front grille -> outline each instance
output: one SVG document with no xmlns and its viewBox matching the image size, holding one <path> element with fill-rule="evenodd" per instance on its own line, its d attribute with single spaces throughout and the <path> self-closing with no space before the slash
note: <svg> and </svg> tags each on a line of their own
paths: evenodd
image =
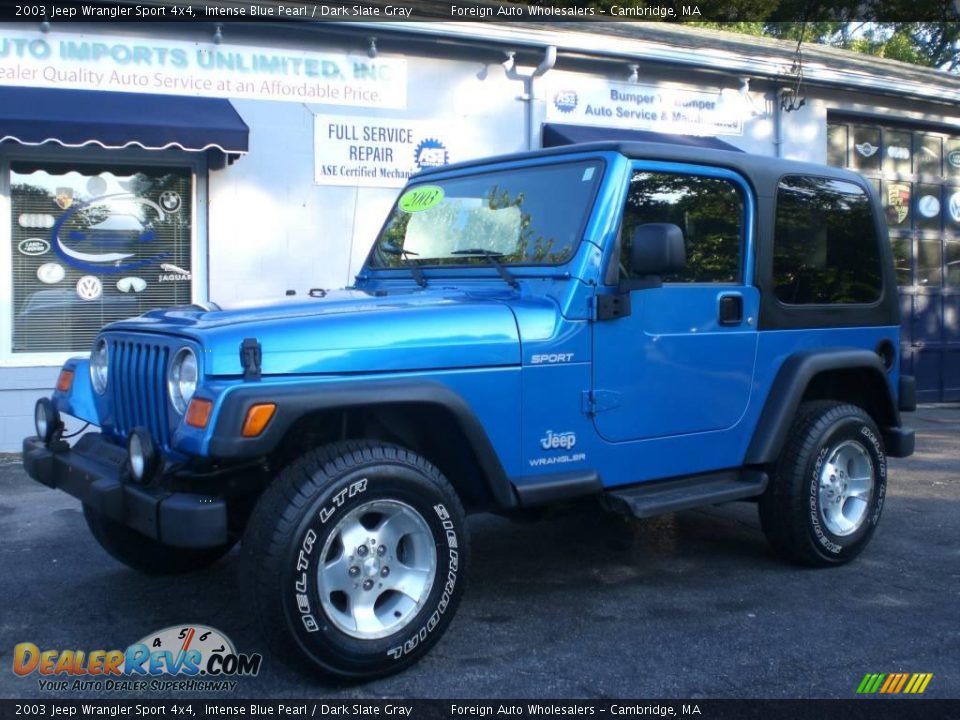
<svg viewBox="0 0 960 720">
<path fill-rule="evenodd" d="M 147 342 L 117 339 L 109 341 L 109 380 L 116 432 L 126 438 L 133 428 L 140 426 L 147 428 L 155 442 L 162 448 L 169 448 L 169 428 L 167 420 L 166 385 L 165 379 L 169 348 Z"/>
</svg>

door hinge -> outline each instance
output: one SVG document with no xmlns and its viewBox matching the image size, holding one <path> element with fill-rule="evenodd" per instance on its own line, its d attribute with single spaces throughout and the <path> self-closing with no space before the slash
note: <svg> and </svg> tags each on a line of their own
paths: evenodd
<svg viewBox="0 0 960 720">
<path fill-rule="evenodd" d="M 260 342 L 255 338 L 246 338 L 241 342 L 240 353 L 241 365 L 243 369 L 243 378 L 248 381 L 255 380 L 259 380 L 261 376 L 262 350 Z"/>
<path fill-rule="evenodd" d="M 582 411 L 586 414 L 592 416 L 619 407 L 621 403 L 621 393 L 607 390 L 582 391 Z"/>
</svg>

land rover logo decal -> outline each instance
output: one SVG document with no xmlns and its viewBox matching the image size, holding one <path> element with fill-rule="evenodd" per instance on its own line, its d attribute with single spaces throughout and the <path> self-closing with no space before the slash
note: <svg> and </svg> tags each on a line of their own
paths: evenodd
<svg viewBox="0 0 960 720">
<path fill-rule="evenodd" d="M 21 241 L 17 247 L 20 254 L 33 257 L 46 254 L 50 249 L 50 244 L 47 240 L 40 238 L 28 238 Z"/>
<path fill-rule="evenodd" d="M 960 150 L 956 150 L 948 153 L 947 158 L 948 163 L 953 167 L 960 168 Z"/>
</svg>

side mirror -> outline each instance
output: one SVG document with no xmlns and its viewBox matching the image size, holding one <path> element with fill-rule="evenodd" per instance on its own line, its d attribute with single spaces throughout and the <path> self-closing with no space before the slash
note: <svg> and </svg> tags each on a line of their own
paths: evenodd
<svg viewBox="0 0 960 720">
<path fill-rule="evenodd" d="M 630 262 L 632 274 L 643 276 L 660 276 L 680 272 L 686 267 L 686 252 L 683 232 L 677 225 L 666 223 L 648 223 L 636 227 L 633 231 Z"/>
</svg>

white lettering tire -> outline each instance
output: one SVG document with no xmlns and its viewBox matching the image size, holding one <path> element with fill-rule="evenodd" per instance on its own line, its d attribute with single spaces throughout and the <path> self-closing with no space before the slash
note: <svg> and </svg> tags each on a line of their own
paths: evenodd
<svg viewBox="0 0 960 720">
<path fill-rule="evenodd" d="M 439 640 L 452 618 L 462 597 L 468 554 L 468 539 L 462 506 L 453 488 L 436 467 L 420 456 L 396 445 L 352 440 L 309 451 L 284 470 L 263 493 L 252 514 L 242 543 L 247 569 L 254 585 L 254 606 L 265 638 L 280 659 L 304 658 L 324 674 L 338 679 L 369 679 L 397 672 L 418 660 Z"/>
<path fill-rule="evenodd" d="M 760 500 L 759 509 L 762 528 L 773 547 L 785 558 L 802 565 L 823 567 L 843 564 L 855 558 L 868 544 L 880 519 L 886 492 L 887 468 L 881 436 L 875 423 L 865 411 L 857 406 L 830 401 L 816 401 L 802 404 L 779 459 L 769 487 Z"/>
</svg>

